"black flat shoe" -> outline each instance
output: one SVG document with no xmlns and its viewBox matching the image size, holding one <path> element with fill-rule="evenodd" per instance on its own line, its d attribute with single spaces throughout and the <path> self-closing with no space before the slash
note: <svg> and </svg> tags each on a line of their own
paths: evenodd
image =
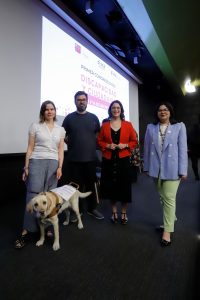
<svg viewBox="0 0 200 300">
<path fill-rule="evenodd" d="M 170 246 L 171 245 L 171 241 L 168 241 L 164 239 L 162 239 L 161 242 L 161 246 L 163 247 Z"/>
</svg>

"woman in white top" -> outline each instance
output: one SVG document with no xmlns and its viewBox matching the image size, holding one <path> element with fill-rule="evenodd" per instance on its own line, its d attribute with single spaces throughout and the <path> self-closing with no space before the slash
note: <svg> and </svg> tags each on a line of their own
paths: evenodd
<svg viewBox="0 0 200 300">
<path fill-rule="evenodd" d="M 33 123 L 29 129 L 29 136 L 27 152 L 26 153 L 24 170 L 22 178 L 26 183 L 27 187 L 26 204 L 35 196 L 39 193 L 50 190 L 56 187 L 58 181 L 62 175 L 62 169 L 64 154 L 64 144 L 65 132 L 64 128 L 56 124 L 56 107 L 52 101 L 48 100 L 42 103 L 40 111 L 40 119 L 39 123 Z M 37 221 L 35 216 L 25 211 L 22 235 L 15 241 L 15 248 L 19 249 L 25 246 L 31 233 L 38 231 Z"/>
</svg>

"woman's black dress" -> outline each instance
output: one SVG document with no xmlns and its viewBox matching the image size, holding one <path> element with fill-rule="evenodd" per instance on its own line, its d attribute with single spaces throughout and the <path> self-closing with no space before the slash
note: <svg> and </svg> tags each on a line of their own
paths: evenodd
<svg viewBox="0 0 200 300">
<path fill-rule="evenodd" d="M 131 176 L 130 161 L 130 157 L 119 158 L 117 149 L 113 151 L 111 159 L 107 159 L 103 157 L 102 164 L 100 190 L 102 198 L 108 199 L 114 202 L 120 201 L 121 202 L 131 202 Z M 120 132 L 120 128 L 117 132 L 111 129 L 111 135 L 113 143 L 119 144 Z"/>
</svg>

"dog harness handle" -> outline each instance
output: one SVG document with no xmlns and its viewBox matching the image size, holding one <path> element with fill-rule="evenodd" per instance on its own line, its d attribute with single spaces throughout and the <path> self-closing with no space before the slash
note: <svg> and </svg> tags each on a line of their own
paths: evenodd
<svg viewBox="0 0 200 300">
<path fill-rule="evenodd" d="M 71 186 L 76 188 L 78 190 L 79 189 L 79 185 L 78 184 L 74 182 L 70 182 L 69 185 L 71 185 Z"/>
</svg>

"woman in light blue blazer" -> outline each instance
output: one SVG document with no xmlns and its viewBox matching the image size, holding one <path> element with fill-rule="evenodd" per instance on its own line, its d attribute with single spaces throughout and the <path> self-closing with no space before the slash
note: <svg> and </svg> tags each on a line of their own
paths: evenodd
<svg viewBox="0 0 200 300">
<path fill-rule="evenodd" d="M 176 219 L 176 195 L 181 179 L 186 179 L 187 177 L 188 162 L 186 129 L 184 123 L 179 123 L 175 121 L 173 108 L 171 104 L 166 102 L 162 102 L 157 106 L 156 113 L 155 123 L 151 124 L 148 124 L 145 136 L 144 147 L 144 172 L 155 179 L 156 184 L 160 197 L 161 202 L 163 209 L 163 223 L 164 225 L 159 228 L 163 231 L 161 243 L 162 246 L 169 246 L 171 243 L 171 232 L 174 232 L 174 223 Z"/>
</svg>

